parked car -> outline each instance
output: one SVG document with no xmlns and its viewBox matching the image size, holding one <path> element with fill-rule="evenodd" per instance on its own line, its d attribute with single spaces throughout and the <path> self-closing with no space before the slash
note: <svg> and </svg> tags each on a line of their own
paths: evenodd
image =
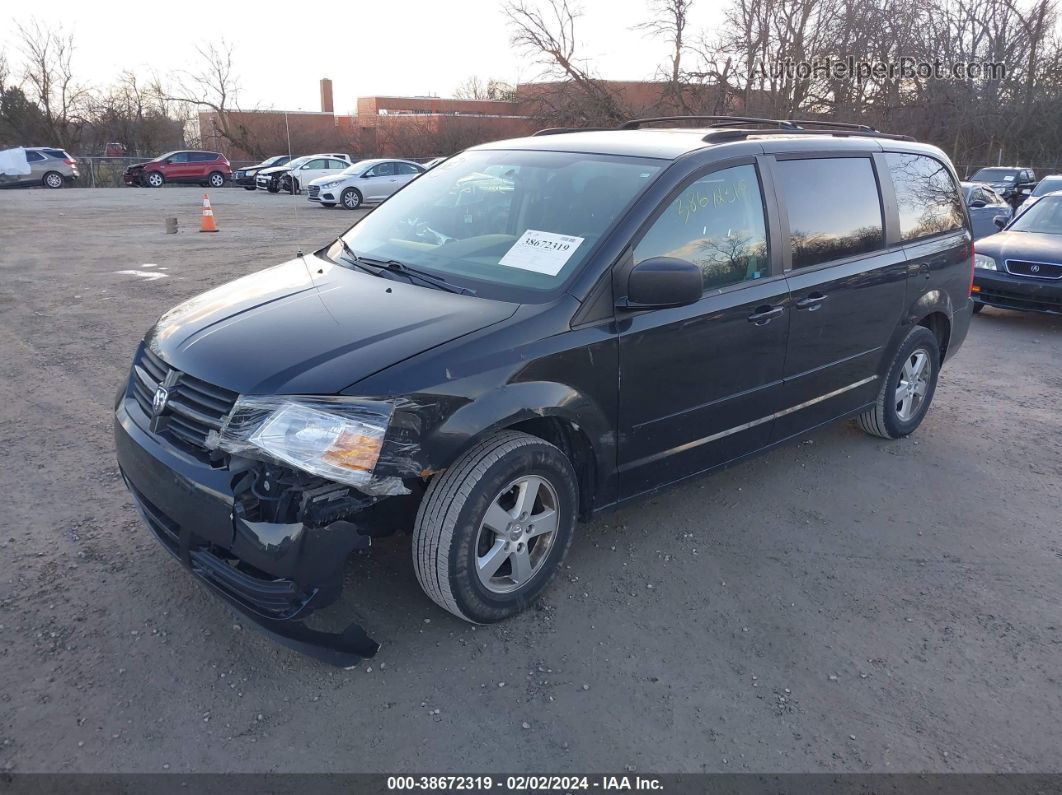
<svg viewBox="0 0 1062 795">
<path fill-rule="evenodd" d="M 972 290 L 975 303 L 974 311 L 979 312 L 987 305 L 1002 308 L 1062 315 L 1062 202 L 1062 190 L 1039 197 L 1035 204 L 1009 221 L 1002 217 L 997 222 L 1003 229 L 999 234 L 978 241 L 976 245 L 974 280 Z"/>
<path fill-rule="evenodd" d="M 302 186 L 316 178 L 331 173 L 336 173 L 352 165 L 349 155 L 337 153 L 308 155 L 297 158 L 281 166 L 260 170 L 256 177 L 256 186 L 274 193 L 281 191 L 296 193 L 300 191 Z"/>
<path fill-rule="evenodd" d="M 1011 205 L 990 186 L 985 184 L 962 182 L 961 187 L 964 199 L 972 224 L 975 240 L 998 232 L 1000 228 L 996 225 L 995 218 L 999 216 L 1003 216 L 1009 219 L 1013 212 Z"/>
<path fill-rule="evenodd" d="M 301 620 L 339 597 L 347 555 L 396 530 L 410 531 L 414 572 L 427 595 L 445 610 L 473 622 L 498 622 L 532 605 L 562 564 L 577 521 L 800 437 L 827 422 L 855 416 L 867 433 L 892 440 L 914 432 L 930 407 L 942 367 L 964 343 L 971 317 L 972 232 L 951 163 L 938 148 L 852 126 L 837 135 L 780 121 L 729 119 L 716 128 L 620 129 L 544 135 L 474 146 L 416 179 L 324 248 L 217 288 L 167 311 L 141 342 L 114 409 L 119 468 L 148 526 L 165 548 L 236 608 L 299 649 L 344 666 L 377 649 L 356 623 L 337 635 L 311 630 Z"/>
<path fill-rule="evenodd" d="M 1041 198 L 1045 195 L 1062 189 L 1062 175 L 1050 175 L 1043 178 L 1038 182 L 1029 195 L 1016 210 L 1016 214 L 1025 212 Z"/>
<path fill-rule="evenodd" d="M 216 152 L 193 150 L 181 150 L 167 153 L 146 163 L 130 165 L 122 176 L 125 185 L 157 188 L 167 183 L 196 184 L 205 187 L 221 188 L 232 175 L 230 163 L 224 155 Z"/>
<path fill-rule="evenodd" d="M 969 178 L 969 182 L 986 184 L 990 186 L 1015 208 L 1030 194 L 1037 181 L 1033 169 L 1021 167 L 986 167 L 978 170 Z"/>
<path fill-rule="evenodd" d="M 27 147 L 6 150 L 0 153 L 0 157 L 7 155 L 8 159 L 20 159 L 24 156 L 25 166 L 9 170 L 0 167 L 0 187 L 21 187 L 40 186 L 57 189 L 71 184 L 79 178 L 77 163 L 64 149 L 52 147 Z"/>
<path fill-rule="evenodd" d="M 256 165 L 239 169 L 233 174 L 233 181 L 235 185 L 241 186 L 248 190 L 252 191 L 256 189 L 256 176 L 263 169 L 276 167 L 284 165 L 290 162 L 291 157 L 287 155 L 279 155 L 267 159 Z"/>
<path fill-rule="evenodd" d="M 356 209 L 362 205 L 381 202 L 425 171 L 424 167 L 415 162 L 402 160 L 373 159 L 361 161 L 336 174 L 332 174 L 312 180 L 307 187 L 308 200 L 319 203 L 325 207 L 333 207 L 338 203 L 348 209 Z"/>
</svg>

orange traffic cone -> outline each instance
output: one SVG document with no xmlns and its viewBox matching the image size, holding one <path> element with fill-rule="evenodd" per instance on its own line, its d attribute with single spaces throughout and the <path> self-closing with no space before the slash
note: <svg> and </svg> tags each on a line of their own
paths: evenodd
<svg viewBox="0 0 1062 795">
<path fill-rule="evenodd" d="M 219 230 L 215 221 L 208 195 L 204 192 L 202 216 L 200 232 L 218 232 Z"/>
</svg>

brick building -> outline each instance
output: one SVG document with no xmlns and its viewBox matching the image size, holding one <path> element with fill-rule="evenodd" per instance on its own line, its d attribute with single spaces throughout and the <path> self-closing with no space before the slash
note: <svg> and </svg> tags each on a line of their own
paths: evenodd
<svg viewBox="0 0 1062 795">
<path fill-rule="evenodd" d="M 321 111 L 243 111 L 226 113 L 229 132 L 236 139 L 248 142 L 243 148 L 234 145 L 221 134 L 222 122 L 214 112 L 199 113 L 199 136 L 203 147 L 225 153 L 231 160 L 238 161 L 287 152 L 300 153 L 336 151 L 359 157 L 382 156 L 429 157 L 447 154 L 481 142 L 525 135 L 543 126 L 540 118 L 548 112 L 563 117 L 569 114 L 577 124 L 581 108 L 560 83 L 525 84 L 518 87 L 512 100 L 485 100 L 427 97 L 370 96 L 357 98 L 355 114 L 335 114 L 332 81 L 324 78 L 320 84 Z M 620 106 L 639 116 L 648 113 L 679 113 L 679 103 L 660 82 L 609 81 L 604 84 Z M 683 103 L 704 113 L 734 113 L 740 110 L 734 98 L 725 99 L 712 87 L 697 86 L 684 89 Z"/>
</svg>

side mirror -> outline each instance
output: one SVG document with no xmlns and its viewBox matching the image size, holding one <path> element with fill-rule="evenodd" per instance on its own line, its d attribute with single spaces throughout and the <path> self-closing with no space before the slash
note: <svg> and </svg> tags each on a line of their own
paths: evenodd
<svg viewBox="0 0 1062 795">
<path fill-rule="evenodd" d="M 360 178 L 364 179 L 369 178 L 374 175 L 368 172 L 367 172 L 360 174 Z"/>
<path fill-rule="evenodd" d="M 993 222 L 997 228 L 1001 230 L 1005 227 L 1010 219 L 1006 216 L 1002 215 L 998 215 L 993 218 Z"/>
<path fill-rule="evenodd" d="M 970 202 L 969 207 L 972 208 L 982 208 L 986 206 L 986 201 L 979 199 Z"/>
<path fill-rule="evenodd" d="M 172 160 L 168 159 L 163 161 L 163 164 L 168 165 L 172 164 Z"/>
<path fill-rule="evenodd" d="M 699 300 L 703 293 L 703 276 L 700 268 L 693 263 L 683 259 L 668 257 L 654 257 L 638 263 L 629 274 L 627 296 L 623 308 L 632 309 L 665 308 L 689 305 Z"/>
</svg>

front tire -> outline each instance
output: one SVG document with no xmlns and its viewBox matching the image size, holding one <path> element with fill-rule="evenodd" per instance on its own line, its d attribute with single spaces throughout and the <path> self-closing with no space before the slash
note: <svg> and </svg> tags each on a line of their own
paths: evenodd
<svg viewBox="0 0 1062 795">
<path fill-rule="evenodd" d="M 51 189 L 58 189 L 64 187 L 64 181 L 63 177 L 59 172 L 51 171 L 45 174 L 42 182 L 45 187 Z"/>
<path fill-rule="evenodd" d="M 973 314 L 979 314 L 983 310 L 985 305 L 979 302 L 975 302 L 973 308 Z"/>
<path fill-rule="evenodd" d="M 541 439 L 522 433 L 507 431 L 492 436 L 474 446 L 430 484 L 418 511 L 413 536 L 413 557 L 416 576 L 426 594 L 441 607 L 470 622 L 489 623 L 503 620 L 525 609 L 541 594 L 564 558 L 572 540 L 578 502 L 576 473 L 567 457 L 558 448 Z"/>
<path fill-rule="evenodd" d="M 356 210 L 362 205 L 363 198 L 360 192 L 354 188 L 346 188 L 341 195 L 341 200 L 344 208 L 351 210 Z"/>
<path fill-rule="evenodd" d="M 244 189 L 248 191 L 252 191 L 256 190 L 256 186 L 244 186 Z"/>
<path fill-rule="evenodd" d="M 267 189 L 269 193 L 274 193 L 274 194 L 279 192 L 279 186 L 278 182 L 275 178 L 270 180 Z"/>
<path fill-rule="evenodd" d="M 940 359 L 940 345 L 934 333 L 919 325 L 911 331 L 900 346 L 873 406 L 859 416 L 860 427 L 869 434 L 888 439 L 897 439 L 911 434 L 922 422 L 933 398 L 938 378 Z"/>
<path fill-rule="evenodd" d="M 152 171 L 145 175 L 142 180 L 144 185 L 151 188 L 159 188 L 164 184 L 165 180 L 164 176 L 160 172 Z"/>
</svg>

